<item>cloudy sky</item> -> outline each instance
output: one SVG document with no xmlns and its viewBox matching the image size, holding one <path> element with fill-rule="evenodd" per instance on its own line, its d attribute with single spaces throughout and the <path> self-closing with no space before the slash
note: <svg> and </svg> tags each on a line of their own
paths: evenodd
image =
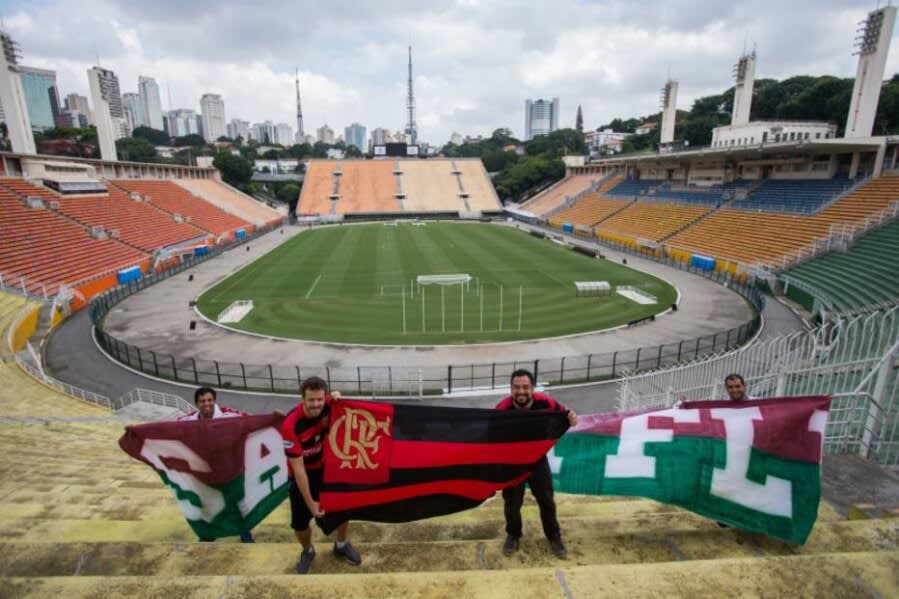
<svg viewBox="0 0 899 599">
<path fill-rule="evenodd" d="M 406 48 L 412 43 L 419 138 L 442 145 L 454 130 L 463 134 L 488 134 L 497 127 L 509 127 L 517 136 L 523 135 L 525 98 L 560 97 L 562 126 L 573 126 L 577 106 L 582 104 L 586 127 L 593 128 L 617 116 L 637 116 L 658 111 L 660 89 L 669 75 L 680 81 L 678 105 L 687 109 L 695 98 L 722 91 L 730 85 L 732 64 L 744 48 L 758 48 L 757 77 L 782 78 L 798 74 L 854 76 L 853 40 L 858 21 L 878 5 L 873 1 L 839 0 L 763 0 L 733 2 L 717 0 L 553 0 L 549 1 L 465 0 L 434 2 L 428 0 L 330 1 L 96 0 L 66 1 L 0 0 L 2 25 L 20 45 L 23 65 L 57 70 L 61 96 L 71 92 L 89 95 L 85 70 L 97 63 L 118 73 L 123 92 L 136 91 L 138 75 L 154 76 L 161 85 L 163 108 L 176 107 L 199 109 L 199 97 L 208 91 L 224 95 L 227 118 L 295 123 L 294 71 L 299 67 L 306 133 L 326 123 L 339 132 L 351 122 L 394 130 L 405 126 Z M 895 32 L 886 77 L 899 71 L 899 46 Z"/>
</svg>

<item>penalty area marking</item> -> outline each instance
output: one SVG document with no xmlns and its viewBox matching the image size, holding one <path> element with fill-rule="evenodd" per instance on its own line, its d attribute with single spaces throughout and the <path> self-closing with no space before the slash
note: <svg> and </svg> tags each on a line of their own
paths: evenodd
<svg viewBox="0 0 899 599">
<path fill-rule="evenodd" d="M 309 299 L 310 296 L 321 278 L 321 274 L 319 274 L 307 292 L 305 296 L 305 299 Z"/>
</svg>

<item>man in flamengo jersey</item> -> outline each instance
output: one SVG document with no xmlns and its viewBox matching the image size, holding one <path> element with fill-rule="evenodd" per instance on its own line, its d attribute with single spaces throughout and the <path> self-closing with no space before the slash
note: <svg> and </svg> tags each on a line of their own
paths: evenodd
<svg viewBox="0 0 899 599">
<path fill-rule="evenodd" d="M 567 550 L 561 538 L 560 528 L 556 515 L 551 470 L 545 454 L 537 463 L 528 480 L 515 487 L 510 487 L 503 490 L 504 507 L 507 535 L 503 547 L 504 555 L 509 556 L 519 548 L 519 541 L 522 534 L 522 521 L 520 512 L 524 497 L 524 488 L 527 483 L 538 504 L 543 531 L 550 544 L 552 552 L 558 557 L 563 559 L 567 557 Z M 496 405 L 496 409 L 505 410 L 521 409 L 526 410 L 541 410 L 567 412 L 570 426 L 575 426 L 577 419 L 576 414 L 548 395 L 534 390 L 535 378 L 529 370 L 520 369 L 513 372 L 511 376 L 511 394 Z"/>
<path fill-rule="evenodd" d="M 200 420 L 207 419 L 240 417 L 247 416 L 244 412 L 217 404 L 217 395 L 215 390 L 209 387 L 202 387 L 195 390 L 194 395 L 194 402 L 197 410 L 182 416 L 176 420 L 181 421 Z M 245 531 L 240 534 L 240 539 L 242 543 L 255 543 L 251 531 Z M 214 539 L 200 538 L 201 542 L 210 542 Z"/>
<path fill-rule="evenodd" d="M 300 388 L 301 400 L 287 415 L 283 423 L 281 432 L 290 472 L 289 493 L 291 512 L 291 527 L 303 548 L 297 566 L 297 574 L 307 574 L 316 555 L 311 539 L 311 521 L 313 517 L 320 518 L 325 516 L 319 505 L 319 495 L 322 483 L 323 465 L 323 442 L 327 438 L 332 402 L 339 398 L 339 393 L 328 395 L 327 383 L 321 378 L 313 376 L 303 381 Z M 344 522 L 337 530 L 337 539 L 333 548 L 334 555 L 355 566 L 361 565 L 361 557 L 347 540 L 348 523 Z"/>
</svg>

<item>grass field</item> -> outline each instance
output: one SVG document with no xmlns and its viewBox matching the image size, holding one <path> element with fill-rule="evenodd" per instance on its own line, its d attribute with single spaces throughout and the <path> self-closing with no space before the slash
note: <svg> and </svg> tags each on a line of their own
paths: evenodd
<svg viewBox="0 0 899 599">
<path fill-rule="evenodd" d="M 458 344 L 529 339 L 605 329 L 662 311 L 675 301 L 676 291 L 666 282 L 622 265 L 581 255 L 554 243 L 508 227 L 482 224 L 428 223 L 421 227 L 406 223 L 395 227 L 378 224 L 326 227 L 302 233 L 204 292 L 197 301 L 201 313 L 213 320 L 235 300 L 252 300 L 255 308 L 239 322 L 227 326 L 266 335 L 313 340 L 373 344 Z M 615 293 L 604 297 L 576 297 L 574 281 L 608 281 L 612 286 L 631 285 L 658 298 L 656 305 L 643 305 Z M 419 274 L 470 274 L 474 279 L 465 290 L 459 285 L 425 287 L 422 295 L 410 285 Z M 403 333 L 403 305 L 405 301 L 406 329 Z"/>
</svg>

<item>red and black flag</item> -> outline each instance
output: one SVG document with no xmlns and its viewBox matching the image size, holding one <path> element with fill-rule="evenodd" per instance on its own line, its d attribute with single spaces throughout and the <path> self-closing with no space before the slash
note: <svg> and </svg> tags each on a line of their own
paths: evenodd
<svg viewBox="0 0 899 599">
<path fill-rule="evenodd" d="M 497 491 L 524 482 L 535 464 L 569 427 L 565 412 L 551 412 L 396 405 L 348 400 L 333 403 L 330 428 L 325 446 L 323 482 L 319 503 L 326 514 L 320 523 L 325 532 L 330 532 L 347 520 L 363 520 L 385 522 L 406 522 L 456 512 L 477 506 Z"/>
</svg>

